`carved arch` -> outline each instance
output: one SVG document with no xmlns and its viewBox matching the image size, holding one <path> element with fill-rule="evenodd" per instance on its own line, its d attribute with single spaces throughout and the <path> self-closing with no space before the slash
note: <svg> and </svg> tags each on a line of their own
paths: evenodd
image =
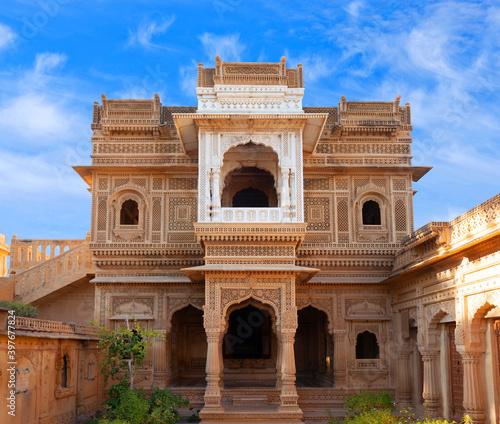
<svg viewBox="0 0 500 424">
<path fill-rule="evenodd" d="M 269 147 L 277 154 L 278 158 L 278 164 L 280 161 L 280 157 L 281 151 L 280 146 L 281 136 L 271 135 L 228 135 L 222 137 L 221 144 L 221 156 L 223 157 L 226 152 L 231 148 L 240 145 L 244 145 L 250 143 L 267 147 Z"/>
<path fill-rule="evenodd" d="M 273 318 L 271 322 L 272 329 L 275 335 L 277 332 L 277 328 L 276 311 L 271 303 L 265 303 L 258 300 L 251 296 L 245 300 L 233 303 L 228 306 L 225 310 L 225 314 L 223 315 L 224 323 L 223 333 L 227 332 L 229 324 L 229 318 L 232 312 L 237 310 L 242 309 L 250 305 L 255 307 L 259 309 L 262 309 L 270 313 Z"/>
<path fill-rule="evenodd" d="M 108 198 L 108 208 L 111 206 L 121 205 L 127 200 L 132 200 L 137 201 L 140 208 L 148 204 L 148 198 L 141 190 L 134 186 L 128 186 L 122 187 Z"/>
<path fill-rule="evenodd" d="M 297 312 L 300 310 L 310 306 L 316 309 L 325 313 L 327 318 L 328 324 L 328 330 L 330 334 L 333 334 L 333 320 L 331 310 L 331 304 L 329 308 L 324 306 L 318 302 L 314 302 L 315 299 L 308 298 L 310 299 L 302 299 L 302 302 L 297 302 Z M 331 299 L 326 299 L 329 300 Z"/>
<path fill-rule="evenodd" d="M 264 296 L 259 296 L 254 293 L 253 290 L 249 289 L 247 294 L 240 297 L 229 300 L 224 304 L 221 304 L 221 316 L 224 321 L 224 327 L 227 326 L 228 316 L 229 318 L 228 310 L 234 305 L 239 305 L 244 303 L 249 300 L 248 304 L 252 304 L 252 299 L 256 302 L 257 306 L 255 307 L 260 307 L 259 303 L 272 309 L 273 314 L 275 318 L 275 324 L 276 328 L 280 328 L 281 322 L 281 314 L 279 306 L 269 299 L 265 299 Z M 234 309 L 240 309 L 239 307 Z"/>
<path fill-rule="evenodd" d="M 168 309 L 166 325 L 166 331 L 169 332 L 171 331 L 171 328 L 173 316 L 176 312 L 181 310 L 189 306 L 193 306 L 195 308 L 199 310 L 204 311 L 204 298 L 195 298 L 189 297 L 187 298 L 168 298 Z"/>
<path fill-rule="evenodd" d="M 500 305 L 500 291 L 483 293 L 473 296 L 469 304 L 468 311 L 469 343 L 471 347 L 477 348 L 482 347 L 481 335 L 483 334 L 483 328 L 482 326 L 484 317 L 488 311 Z"/>
<path fill-rule="evenodd" d="M 436 303 L 438 304 L 433 304 L 426 307 L 425 310 L 427 325 L 427 331 L 426 346 L 437 346 L 438 325 L 442 318 L 447 315 L 447 311 L 442 308 L 440 303 Z"/>
</svg>

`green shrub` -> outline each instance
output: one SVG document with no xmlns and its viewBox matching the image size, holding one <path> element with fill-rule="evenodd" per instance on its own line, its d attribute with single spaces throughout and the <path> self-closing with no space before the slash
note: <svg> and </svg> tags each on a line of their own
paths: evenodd
<svg viewBox="0 0 500 424">
<path fill-rule="evenodd" d="M 376 410 L 366 411 L 359 414 L 352 418 L 347 417 L 345 423 L 354 424 L 397 424 L 401 422 L 396 417 L 392 415 L 392 411 L 389 409 L 374 409 Z"/>
<path fill-rule="evenodd" d="M 150 407 L 148 400 L 146 399 L 143 390 L 137 389 L 123 391 L 115 409 L 111 411 L 113 418 L 117 419 L 130 424 L 143 424 L 148 422 L 148 414 Z"/>
<path fill-rule="evenodd" d="M 0 300 L 0 307 L 15 311 L 15 316 L 21 317 L 34 318 L 38 318 L 38 311 L 37 307 L 27 304 L 20 302 L 16 302 L 4 300 Z"/>
<path fill-rule="evenodd" d="M 365 412 L 371 411 L 375 409 L 380 410 L 387 410 L 391 411 L 394 409 L 393 396 L 385 391 L 374 393 L 366 391 L 362 391 L 362 392 L 348 396 L 344 401 L 344 408 L 348 411 L 348 415 L 351 416 Z"/>
<path fill-rule="evenodd" d="M 180 418 L 177 409 L 183 406 L 187 406 L 190 402 L 188 400 L 184 400 L 180 395 L 175 395 L 168 389 L 162 389 L 154 388 L 151 396 L 149 400 L 150 408 L 150 415 L 147 424 L 173 424 L 179 421 Z"/>
</svg>

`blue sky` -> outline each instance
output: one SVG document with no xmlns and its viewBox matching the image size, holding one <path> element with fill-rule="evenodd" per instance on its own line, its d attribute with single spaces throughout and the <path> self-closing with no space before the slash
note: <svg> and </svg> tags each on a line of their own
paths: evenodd
<svg viewBox="0 0 500 424">
<path fill-rule="evenodd" d="M 414 197 L 415 229 L 432 220 L 448 220 L 500 192 L 500 100 L 500 5 L 494 1 L 445 2 L 437 1 L 260 1 L 225 0 L 139 1 L 110 0 L 70 2 L 66 0 L 12 1 L 0 5 L 0 233 L 17 234 L 21 238 L 83 238 L 90 227 L 90 193 L 70 165 L 89 164 L 92 104 L 104 93 L 110 98 L 151 98 L 158 92 L 164 105 L 195 105 L 196 63 L 212 66 L 217 53 L 226 61 L 277 61 L 285 54 L 290 66 L 303 63 L 306 89 L 304 106 L 336 106 L 342 94 L 349 100 L 373 100 L 392 101 L 399 93 L 412 107 L 414 164 L 435 167 L 414 187 L 419 193 Z"/>
</svg>

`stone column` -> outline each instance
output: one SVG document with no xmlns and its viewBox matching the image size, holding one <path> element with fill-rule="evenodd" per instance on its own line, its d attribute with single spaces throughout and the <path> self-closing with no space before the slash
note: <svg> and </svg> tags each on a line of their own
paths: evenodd
<svg viewBox="0 0 500 424">
<path fill-rule="evenodd" d="M 344 330 L 334 330 L 333 334 L 334 344 L 333 362 L 333 366 L 334 388 L 342 388 L 346 387 L 346 361 L 345 338 L 345 334 L 346 334 Z"/>
<path fill-rule="evenodd" d="M 224 410 L 221 404 L 220 373 L 220 360 L 219 356 L 220 350 L 219 346 L 220 338 L 220 331 L 207 331 L 207 335 L 208 349 L 207 347 L 206 378 L 207 384 L 204 397 L 205 403 L 204 412 L 223 412 Z"/>
<path fill-rule="evenodd" d="M 282 385 L 282 340 L 281 333 L 277 333 L 277 355 L 276 372 L 277 378 L 276 383 L 276 387 L 281 389 Z"/>
<path fill-rule="evenodd" d="M 292 221 L 296 220 L 294 219 L 296 215 L 296 184 L 297 184 L 294 171 L 290 171 L 290 185 L 291 189 L 290 196 L 291 200 L 290 201 L 290 217 Z"/>
<path fill-rule="evenodd" d="M 223 345 L 224 333 L 222 332 L 220 333 L 219 344 L 219 363 L 220 371 L 219 375 L 220 380 L 220 384 L 219 384 L 221 389 L 224 388 L 224 379 L 223 381 L 224 373 L 224 368 L 223 349 Z"/>
<path fill-rule="evenodd" d="M 283 213 L 283 222 L 290 222 L 290 203 L 289 182 L 290 170 L 285 167 L 282 171 L 282 186 L 281 201 L 281 205 Z"/>
<path fill-rule="evenodd" d="M 169 330 L 165 335 L 165 386 L 167 386 L 172 378 L 173 377 L 172 358 L 172 334 Z"/>
<path fill-rule="evenodd" d="M 295 385 L 296 376 L 295 375 L 296 371 L 294 353 L 294 344 L 295 330 L 293 332 L 289 331 L 281 333 L 282 343 L 282 365 L 281 369 L 282 373 L 281 380 L 282 383 L 280 399 L 281 397 L 281 405 L 278 410 L 281 412 L 301 412 L 297 402 L 298 400 L 298 396 Z"/>
<path fill-rule="evenodd" d="M 206 209 L 205 214 L 207 221 L 211 221 L 212 201 L 211 195 L 212 185 L 212 170 L 208 168 L 207 173 L 207 185 L 206 185 L 208 188 L 206 194 Z"/>
<path fill-rule="evenodd" d="M 213 169 L 212 190 L 212 222 L 220 222 L 220 209 L 221 205 L 220 192 L 220 169 Z"/>
<path fill-rule="evenodd" d="M 441 408 L 440 383 L 440 380 L 438 368 L 439 356 L 439 350 L 422 350 L 423 372 L 423 392 L 424 404 L 430 417 L 439 417 Z"/>
<path fill-rule="evenodd" d="M 485 402 L 484 398 L 485 388 L 483 382 L 481 366 L 480 367 L 482 353 L 478 352 L 461 352 L 464 375 L 464 402 L 463 400 L 464 413 L 469 415 L 473 420 L 475 424 L 484 424 L 486 419 L 485 408 Z"/>
<path fill-rule="evenodd" d="M 167 352 L 166 337 L 159 338 L 155 338 L 153 344 L 153 386 L 161 389 L 165 388 L 166 384 L 167 372 Z M 167 335 L 162 331 L 163 336 Z"/>
<path fill-rule="evenodd" d="M 407 349 L 403 349 L 398 351 L 398 393 L 399 407 L 402 409 L 407 408 L 412 406 L 413 393 L 412 392 L 411 355 L 411 351 Z"/>
</svg>

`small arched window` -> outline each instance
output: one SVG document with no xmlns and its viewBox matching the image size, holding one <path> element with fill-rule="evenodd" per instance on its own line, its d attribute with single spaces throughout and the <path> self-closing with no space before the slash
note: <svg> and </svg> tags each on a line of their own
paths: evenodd
<svg viewBox="0 0 500 424">
<path fill-rule="evenodd" d="M 61 387 L 63 388 L 67 388 L 68 386 L 68 362 L 67 357 L 65 354 L 63 357 L 63 362 L 61 372 Z"/>
<path fill-rule="evenodd" d="M 380 206 L 376 201 L 370 200 L 363 203 L 362 211 L 362 215 L 363 225 L 381 225 L 381 217 Z"/>
<path fill-rule="evenodd" d="M 139 217 L 139 212 L 138 203 L 132 199 L 125 201 L 122 205 L 120 215 L 120 225 L 138 225 Z"/>
<path fill-rule="evenodd" d="M 377 340 L 376 335 L 366 330 L 365 332 L 358 334 L 357 338 L 356 349 L 356 359 L 379 359 L 379 346 Z"/>
</svg>

